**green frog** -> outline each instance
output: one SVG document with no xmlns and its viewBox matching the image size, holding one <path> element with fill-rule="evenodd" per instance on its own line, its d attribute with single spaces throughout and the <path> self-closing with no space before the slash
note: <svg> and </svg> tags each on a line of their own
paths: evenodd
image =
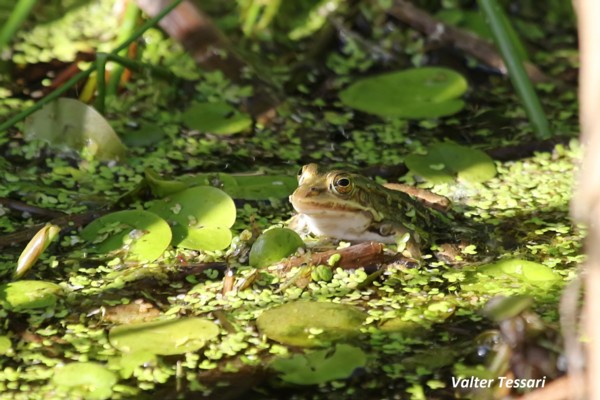
<svg viewBox="0 0 600 400">
<path fill-rule="evenodd" d="M 416 259 L 421 258 L 421 248 L 430 242 L 429 230 L 435 224 L 439 225 L 439 221 L 449 221 L 447 216 L 431 207 L 425 205 L 429 200 L 417 200 L 405 192 L 388 188 L 360 175 L 340 170 L 321 171 L 316 164 L 308 164 L 303 167 L 298 176 L 298 187 L 289 198 L 298 215 L 295 229 L 306 229 L 318 236 L 325 236 L 354 242 L 375 241 L 385 243 L 398 243 L 403 255 Z M 448 200 L 440 195 L 440 199 Z"/>
</svg>

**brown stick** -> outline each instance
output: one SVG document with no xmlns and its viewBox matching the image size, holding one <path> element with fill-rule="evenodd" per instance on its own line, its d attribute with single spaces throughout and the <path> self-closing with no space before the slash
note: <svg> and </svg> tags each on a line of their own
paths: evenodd
<svg viewBox="0 0 600 400">
<path fill-rule="evenodd" d="M 67 228 L 74 229 L 84 225 L 105 214 L 110 211 L 89 211 L 84 213 L 75 215 L 63 215 L 48 222 L 54 225 L 57 225 L 62 228 Z M 33 226 L 14 233 L 8 234 L 0 237 L 0 248 L 15 246 L 28 241 L 46 224 L 44 223 Z"/>
<path fill-rule="evenodd" d="M 42 217 L 55 218 L 60 217 L 66 215 L 62 212 L 48 209 L 31 205 L 21 201 L 2 197 L 0 200 L 0 205 L 12 210 L 24 213 L 28 213 L 32 215 L 36 215 Z"/>
<path fill-rule="evenodd" d="M 490 43 L 465 30 L 444 23 L 406 1 L 402 0 L 395 0 L 393 6 L 387 10 L 387 14 L 412 27 L 412 28 L 430 36 L 430 38 L 442 43 L 450 44 L 459 49 L 471 55 L 480 61 L 498 70 L 506 76 L 507 70 L 502 58 L 494 46 Z M 525 61 L 524 65 L 528 75 L 533 82 L 545 82 L 551 80 L 533 64 Z"/>
<path fill-rule="evenodd" d="M 207 70 L 221 70 L 225 76 L 235 82 L 243 82 L 244 78 L 253 68 L 237 54 L 225 36 L 212 21 L 210 17 L 205 14 L 190 1 L 184 1 L 158 23 L 170 36 L 181 43 L 194 59 L 198 65 Z M 279 101 L 273 93 L 275 89 L 255 76 L 250 81 L 254 89 L 254 94 L 249 100 L 247 106 L 249 113 L 257 119 L 268 118 Z M 155 16 L 171 2 L 171 0 L 136 0 L 138 6 L 148 15 Z"/>
<path fill-rule="evenodd" d="M 342 249 L 338 249 L 315 253 L 307 254 L 298 257 L 294 257 L 290 259 L 283 264 L 283 272 L 289 271 L 293 268 L 306 264 L 311 265 L 315 265 L 326 264 L 328 260 L 332 255 L 337 254 L 341 256 L 339 263 L 335 266 L 345 269 L 352 269 L 379 264 L 388 261 L 388 257 L 383 253 L 384 245 L 380 243 L 370 242 L 365 242 Z"/>
</svg>

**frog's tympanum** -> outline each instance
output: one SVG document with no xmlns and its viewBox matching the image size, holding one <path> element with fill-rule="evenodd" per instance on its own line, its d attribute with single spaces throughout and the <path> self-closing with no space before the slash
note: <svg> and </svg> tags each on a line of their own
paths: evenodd
<svg viewBox="0 0 600 400">
<path fill-rule="evenodd" d="M 367 241 L 376 241 L 386 243 L 405 243 L 403 255 L 414 258 L 419 258 L 421 254 L 420 248 L 429 242 L 429 227 L 438 220 L 444 219 L 439 212 L 427 207 L 404 192 L 389 189 L 361 175 L 339 170 L 320 171 L 316 164 L 308 164 L 302 168 L 298 180 L 299 186 L 289 198 L 298 215 L 297 228 L 306 228 L 312 233 L 318 236 L 326 236 L 343 240 L 360 242 Z"/>
</svg>

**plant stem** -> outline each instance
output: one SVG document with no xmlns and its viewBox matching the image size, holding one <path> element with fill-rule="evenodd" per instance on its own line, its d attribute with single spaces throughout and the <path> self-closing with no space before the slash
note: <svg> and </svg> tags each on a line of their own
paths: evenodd
<svg viewBox="0 0 600 400">
<path fill-rule="evenodd" d="M 545 115 L 540 101 L 527 75 L 523 66 L 523 61 L 519 57 L 515 46 L 511 39 L 506 26 L 509 23 L 507 18 L 495 0 L 479 0 L 479 5 L 485 16 L 495 41 L 504 60 L 510 78 L 516 91 L 522 102 L 526 112 L 538 139 L 546 139 L 552 136 L 550 130 L 548 121 Z"/>
</svg>

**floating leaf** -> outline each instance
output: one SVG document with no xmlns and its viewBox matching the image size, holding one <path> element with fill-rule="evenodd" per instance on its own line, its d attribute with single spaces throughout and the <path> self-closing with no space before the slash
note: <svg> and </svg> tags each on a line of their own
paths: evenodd
<svg viewBox="0 0 600 400">
<path fill-rule="evenodd" d="M 30 140 L 35 139 L 41 140 L 60 150 L 72 150 L 79 151 L 86 148 L 100 160 L 120 159 L 125 155 L 126 149 L 113 129 L 103 116 L 92 107 L 75 99 L 65 98 L 60 98 L 27 117 L 24 124 L 25 137 Z"/>
<path fill-rule="evenodd" d="M 383 74 L 359 80 L 340 93 L 340 98 L 345 105 L 369 113 L 385 117 L 399 117 L 419 119 L 451 115 L 461 110 L 464 106 L 464 102 L 459 97 L 464 94 L 468 87 L 465 77 L 452 70 L 438 67 L 425 67 Z"/>
<path fill-rule="evenodd" d="M 208 227 L 194 228 L 190 228 L 188 227 L 184 238 L 176 245 L 183 248 L 202 250 L 210 250 L 208 251 L 220 250 L 228 247 L 232 239 L 232 234 L 230 229 L 226 227 L 222 227 L 206 226 Z"/>
<path fill-rule="evenodd" d="M 248 129 L 252 124 L 252 120 L 247 114 L 239 112 L 234 108 L 226 103 L 222 102 L 216 103 L 194 103 L 183 113 L 183 121 L 189 128 L 204 132 L 216 134 L 234 134 Z"/>
<path fill-rule="evenodd" d="M 427 155 L 410 155 L 405 159 L 405 163 L 412 173 L 420 176 L 435 184 L 452 182 L 457 175 L 459 180 L 474 183 L 486 181 L 494 177 L 496 173 L 494 162 L 487 154 L 479 150 L 473 149 L 448 142 L 434 144 L 429 147 Z"/>
<path fill-rule="evenodd" d="M 478 267 L 477 272 L 492 277 L 497 278 L 505 276 L 511 277 L 523 282 L 529 283 L 535 286 L 544 287 L 551 285 L 557 282 L 559 278 L 552 270 L 551 268 L 535 262 L 519 259 L 505 259 L 492 264 L 489 264 Z"/>
<path fill-rule="evenodd" d="M 23 276 L 35 263 L 41 255 L 53 240 L 58 237 L 58 235 L 61 229 L 58 225 L 46 224 L 43 228 L 39 230 L 29 242 L 21 254 L 18 260 L 17 267 L 13 275 L 14 280 Z"/>
<path fill-rule="evenodd" d="M 160 177 L 156 172 L 149 168 L 146 168 L 144 172 L 145 179 L 153 195 L 158 198 L 161 198 L 180 191 L 184 190 L 188 187 L 185 183 L 175 180 L 165 180 Z"/>
<path fill-rule="evenodd" d="M 81 237 L 90 242 L 100 241 L 95 245 L 94 250 L 99 253 L 108 253 L 122 249 L 127 250 L 127 258 L 140 261 L 152 261 L 159 257 L 170 244 L 172 235 L 171 229 L 165 220 L 153 213 L 140 210 L 127 210 L 108 214 L 99 218 L 86 226 L 80 233 Z"/>
<path fill-rule="evenodd" d="M 304 242 L 296 232 L 287 228 L 274 228 L 265 232 L 257 238 L 250 251 L 249 258 L 250 265 L 256 268 L 260 268 L 269 266 L 296 252 L 299 248 L 304 246 Z"/>
<path fill-rule="evenodd" d="M 367 315 L 356 308 L 348 305 L 325 302 L 311 302 L 299 301 L 278 306 L 265 311 L 257 318 L 257 325 L 260 331 L 272 340 L 288 345 L 310 347 L 327 345 L 332 342 L 348 338 L 360 334 L 359 330 Z"/>
<path fill-rule="evenodd" d="M 56 303 L 58 296 L 62 291 L 61 287 L 51 282 L 27 280 L 23 280 L 5 284 L 0 286 L 0 303 L 2 307 L 8 310 L 17 311 L 42 308 L 52 306 Z"/>
<path fill-rule="evenodd" d="M 356 369 L 364 367 L 367 360 L 366 354 L 360 348 L 345 344 L 337 344 L 334 349 L 327 349 L 312 351 L 305 354 L 297 354 L 289 358 L 278 358 L 270 363 L 270 367 L 279 372 L 282 380 L 290 383 L 302 385 L 315 385 L 338 379 L 345 379 L 351 376 Z"/>
<path fill-rule="evenodd" d="M 58 367 L 52 378 L 52 382 L 58 387 L 68 392 L 74 398 L 96 399 L 100 400 L 112 397 L 112 388 L 118 381 L 116 374 L 100 364 L 89 362 L 74 362 L 62 367 Z"/>
<path fill-rule="evenodd" d="M 218 326 L 209 320 L 198 318 L 181 318 L 172 320 L 137 323 L 117 326 L 111 329 L 109 333 L 109 340 L 112 346 L 125 353 L 145 353 L 161 355 L 172 355 L 195 351 L 203 347 L 207 341 L 217 336 L 219 332 Z"/>
<path fill-rule="evenodd" d="M 226 248 L 231 243 L 231 234 L 227 235 L 224 231 L 232 226 L 236 218 L 236 209 L 233 200 L 224 191 L 208 186 L 199 186 L 179 192 L 167 198 L 154 201 L 149 210 L 173 223 L 173 243 L 178 246 L 199 250 L 218 250 Z M 215 236 L 211 237 L 212 232 Z"/>
</svg>

